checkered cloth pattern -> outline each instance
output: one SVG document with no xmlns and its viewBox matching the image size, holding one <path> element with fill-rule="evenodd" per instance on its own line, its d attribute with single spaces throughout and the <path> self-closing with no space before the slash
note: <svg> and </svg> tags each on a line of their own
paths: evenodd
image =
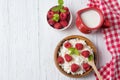
<svg viewBox="0 0 120 80">
<path fill-rule="evenodd" d="M 103 78 L 103 80 L 120 80 L 120 6 L 117 0 L 89 0 L 88 6 L 91 7 L 95 7 L 99 8 L 103 13 L 106 20 L 107 19 L 110 21 L 111 25 L 112 26 L 108 28 L 104 28 L 103 27 L 102 32 L 104 36 L 107 48 L 110 53 L 111 53 L 112 59 L 109 63 L 106 63 L 106 65 L 100 68 L 99 71 L 101 75 Z M 97 76 L 96 79 L 97 80 L 98 80 Z"/>
</svg>

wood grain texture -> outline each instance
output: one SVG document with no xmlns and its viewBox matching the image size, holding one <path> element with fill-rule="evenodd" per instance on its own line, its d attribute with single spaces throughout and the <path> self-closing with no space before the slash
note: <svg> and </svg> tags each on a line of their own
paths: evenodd
<svg viewBox="0 0 120 80">
<path fill-rule="evenodd" d="M 57 0 L 0 0 L 0 80 L 95 80 L 94 74 L 92 72 L 90 75 L 83 78 L 77 79 L 69 78 L 61 74 L 56 68 L 54 62 L 54 50 L 59 41 L 63 39 L 65 37 L 69 35 L 80 35 L 85 36 L 91 40 L 94 43 L 98 50 L 99 55 L 98 66 L 99 67 L 103 65 L 111 59 L 111 57 L 107 51 L 103 37 L 100 31 L 99 31 L 95 34 L 85 35 L 78 31 L 75 25 L 75 19 L 76 11 L 85 7 L 86 7 L 87 0 L 65 0 L 65 5 L 69 7 L 72 13 L 73 17 L 73 21 L 71 27 L 64 31 L 59 32 L 54 30 L 50 28 L 46 20 L 46 16 L 48 9 L 56 4 L 57 4 Z"/>
<path fill-rule="evenodd" d="M 36 0 L 0 0 L 0 38 L 1 38 L 0 43 L 0 80 L 40 80 L 40 76 L 39 78 L 40 72 L 40 67 L 39 57 L 38 32 L 38 1 Z"/>
</svg>

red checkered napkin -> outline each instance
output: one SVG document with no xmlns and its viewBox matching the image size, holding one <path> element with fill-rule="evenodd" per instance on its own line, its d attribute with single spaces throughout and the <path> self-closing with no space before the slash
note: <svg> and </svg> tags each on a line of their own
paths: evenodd
<svg viewBox="0 0 120 80">
<path fill-rule="evenodd" d="M 117 1 L 118 0 L 90 0 L 90 3 L 87 5 L 90 7 L 98 7 L 103 12 L 105 19 L 108 19 L 110 21 L 111 25 L 111 27 L 103 29 L 102 31 L 105 39 L 106 45 L 108 50 L 111 54 L 112 56 L 112 60 L 104 66 L 102 68 L 101 67 L 99 71 L 101 75 L 103 78 L 103 80 L 120 80 L 120 6 Z M 98 80 L 97 76 L 96 79 Z"/>
</svg>

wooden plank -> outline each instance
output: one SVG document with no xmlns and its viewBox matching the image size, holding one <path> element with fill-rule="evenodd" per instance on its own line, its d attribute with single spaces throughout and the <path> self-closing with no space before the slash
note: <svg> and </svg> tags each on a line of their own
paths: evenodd
<svg viewBox="0 0 120 80">
<path fill-rule="evenodd" d="M 7 0 L 0 0 L 0 80 L 8 80 L 8 59 L 9 55 L 8 57 L 9 51 L 9 45 L 8 47 L 9 43 L 9 39 L 8 41 L 9 37 L 9 33 L 8 18 L 8 11 L 7 6 L 8 8 L 7 4 Z"/>
<path fill-rule="evenodd" d="M 8 0 L 8 6 L 9 14 L 8 12 L 9 20 L 9 45 L 8 64 L 8 75 L 9 73 L 8 79 L 11 80 L 39 80 L 39 74 L 40 76 L 39 69 L 39 55 L 38 38 L 38 1 L 36 0 Z"/>
</svg>

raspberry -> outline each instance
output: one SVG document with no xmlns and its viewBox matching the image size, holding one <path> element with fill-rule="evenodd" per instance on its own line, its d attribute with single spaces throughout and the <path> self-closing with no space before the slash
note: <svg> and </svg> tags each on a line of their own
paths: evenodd
<svg viewBox="0 0 120 80">
<path fill-rule="evenodd" d="M 53 11 L 49 11 L 47 15 L 48 18 L 51 19 L 53 17 L 54 13 Z"/>
<path fill-rule="evenodd" d="M 51 26 L 55 24 L 55 21 L 51 19 L 49 19 L 48 22 Z"/>
<path fill-rule="evenodd" d="M 74 64 L 71 65 L 71 71 L 74 72 L 79 71 L 77 70 L 81 67 L 80 66 L 74 63 Z"/>
<path fill-rule="evenodd" d="M 64 61 L 63 57 L 59 56 L 57 59 L 57 61 L 59 64 L 63 64 L 64 62 Z"/>
<path fill-rule="evenodd" d="M 64 45 L 65 48 L 71 48 L 72 46 L 70 42 L 66 42 Z"/>
<path fill-rule="evenodd" d="M 82 65 L 85 70 L 88 71 L 90 69 L 90 65 L 87 63 L 83 63 L 83 65 Z"/>
<path fill-rule="evenodd" d="M 83 57 L 84 56 L 85 58 L 89 57 L 90 53 L 90 52 L 86 50 L 81 53 Z"/>
<path fill-rule="evenodd" d="M 55 23 L 54 26 L 54 28 L 59 29 L 63 28 L 61 27 L 63 26 L 59 23 Z"/>
<path fill-rule="evenodd" d="M 60 20 L 66 20 L 67 18 L 67 13 L 60 13 Z"/>
<path fill-rule="evenodd" d="M 77 50 L 82 50 L 83 49 L 83 45 L 81 43 L 77 43 L 75 46 Z"/>
<path fill-rule="evenodd" d="M 73 59 L 72 58 L 70 55 L 66 54 L 65 53 L 65 57 L 64 55 L 66 61 L 69 62 Z"/>
<path fill-rule="evenodd" d="M 65 8 L 63 9 L 67 11 L 65 13 L 68 15 L 70 13 L 68 8 L 67 7 L 63 7 Z"/>
<path fill-rule="evenodd" d="M 68 22 L 64 20 L 65 21 L 60 21 L 60 24 L 64 27 L 66 27 L 68 24 Z"/>
<path fill-rule="evenodd" d="M 67 7 L 64 7 L 64 11 L 65 9 L 67 13 L 69 10 Z"/>
</svg>

